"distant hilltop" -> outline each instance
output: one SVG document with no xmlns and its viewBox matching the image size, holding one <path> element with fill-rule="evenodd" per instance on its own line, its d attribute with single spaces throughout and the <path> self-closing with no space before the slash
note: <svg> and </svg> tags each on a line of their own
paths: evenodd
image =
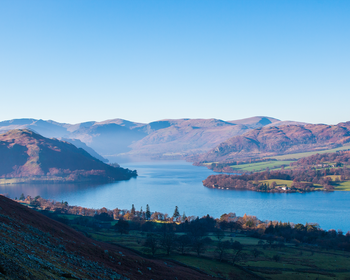
<svg viewBox="0 0 350 280">
<path fill-rule="evenodd" d="M 76 124 L 59 123 L 54 121 L 49 121 L 30 119 L 18 119 L 0 122 L 0 132 L 5 132 L 12 129 L 28 129 L 46 137 L 54 137 L 71 143 L 85 150 L 94 157 L 105 162 L 116 162 L 121 157 L 130 157 L 143 160 L 152 159 L 182 159 L 199 162 L 208 161 L 212 162 L 232 160 L 246 158 L 257 158 L 267 156 L 326 149 L 341 146 L 349 142 L 349 123 L 341 123 L 337 125 L 313 124 L 290 121 L 282 121 L 275 118 L 264 116 L 258 116 L 244 119 L 228 121 L 216 119 L 165 119 L 145 124 L 119 119 L 108 120 L 100 122 L 94 121 Z"/>
<path fill-rule="evenodd" d="M 78 148 L 72 144 L 67 142 L 54 139 L 48 139 L 28 129 L 15 129 L 0 135 L 0 183 L 60 182 L 107 181 L 126 180 L 137 176 L 137 172 L 106 164 L 92 156 L 82 148 Z"/>
<path fill-rule="evenodd" d="M 306 123 L 299 123 L 291 121 L 281 121 L 275 118 L 260 116 L 255 117 L 237 120 L 227 121 L 216 119 L 166 119 L 153 122 L 147 124 L 128 121 L 121 119 L 116 119 L 99 122 L 94 121 L 75 124 L 59 123 L 51 120 L 21 119 L 17 119 L 0 122 L 0 131 L 4 132 L 13 129 L 29 129 L 38 133 L 46 137 L 53 137 L 62 139 L 86 150 L 92 155 L 104 162 L 106 158 L 113 162 L 120 156 L 130 157 L 141 157 L 165 159 L 183 159 L 193 155 L 204 154 L 228 139 L 237 136 L 241 135 L 251 130 L 267 126 L 279 126 L 287 124 L 291 125 L 294 124 L 303 125 Z"/>
<path fill-rule="evenodd" d="M 241 135 L 230 138 L 220 144 L 208 152 L 198 156 L 196 161 L 213 161 L 217 162 L 230 161 L 245 158 L 256 158 L 304 152 L 330 149 L 340 147 L 344 145 L 349 145 L 350 141 L 350 122 L 333 125 L 316 124 L 298 125 L 267 126 L 251 130 Z"/>
</svg>

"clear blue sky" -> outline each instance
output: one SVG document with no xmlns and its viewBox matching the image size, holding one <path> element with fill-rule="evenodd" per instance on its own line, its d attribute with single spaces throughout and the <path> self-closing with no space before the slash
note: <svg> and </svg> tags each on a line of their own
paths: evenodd
<svg viewBox="0 0 350 280">
<path fill-rule="evenodd" d="M 100 121 L 115 118 L 120 118 L 141 122 L 147 122 L 168 118 L 214 118 L 230 120 L 260 115 L 265 115 L 281 119 L 331 124 L 350 120 L 350 1 L 325 0 L 291 1 L 238 0 L 232 1 L 220 0 L 132 1 L 50 0 L 36 1 L 2 0 L 0 4 L 0 89 L 1 101 L 0 120 L 29 117 L 73 123 L 94 120 Z"/>
</svg>

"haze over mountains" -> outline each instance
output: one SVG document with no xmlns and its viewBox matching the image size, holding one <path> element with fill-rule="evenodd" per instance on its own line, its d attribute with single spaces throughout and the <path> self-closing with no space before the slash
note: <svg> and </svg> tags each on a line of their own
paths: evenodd
<svg viewBox="0 0 350 280">
<path fill-rule="evenodd" d="M 77 147 L 67 142 L 46 138 L 30 130 L 24 129 L 16 129 L 0 134 L 0 178 L 6 178 L 12 180 L 16 179 L 30 182 L 34 181 L 57 182 L 106 181 L 125 180 L 137 176 L 136 172 L 106 164 L 93 157 L 83 149 Z"/>
<path fill-rule="evenodd" d="M 289 121 L 283 121 L 273 118 L 259 116 L 240 120 L 226 121 L 215 119 L 166 119 L 146 124 L 133 122 L 120 119 L 107 120 L 102 122 L 88 122 L 76 124 L 59 123 L 54 121 L 49 121 L 30 119 L 18 119 L 0 122 L 0 133 L 13 129 L 30 129 L 46 137 L 54 137 L 71 143 L 83 149 L 96 158 L 103 161 L 107 158 L 112 162 L 118 162 L 121 157 L 131 157 L 138 159 L 188 159 L 194 161 L 226 161 L 236 158 L 257 157 L 329 148 L 343 145 L 349 141 L 349 123 L 342 123 L 337 125 L 311 124 Z"/>
<path fill-rule="evenodd" d="M 117 156 L 151 157 L 162 158 L 169 156 L 187 156 L 206 152 L 232 137 L 239 135 L 256 128 L 273 125 L 278 126 L 283 125 L 285 122 L 269 117 L 253 117 L 245 119 L 233 121 L 225 121 L 214 119 L 196 119 L 162 120 L 146 124 L 133 122 L 120 119 L 108 120 L 101 122 L 87 122 L 76 124 L 59 123 L 51 120 L 21 119 L 17 119 L 0 122 L 0 132 L 4 132 L 12 129 L 30 129 L 46 137 L 52 137 L 59 138 L 72 143 L 78 147 L 82 147 L 95 157 L 98 158 L 94 151 L 115 163 Z"/>
</svg>

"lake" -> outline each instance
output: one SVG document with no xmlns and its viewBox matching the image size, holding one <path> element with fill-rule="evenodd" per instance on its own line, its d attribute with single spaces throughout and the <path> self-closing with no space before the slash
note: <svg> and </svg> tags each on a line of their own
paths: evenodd
<svg viewBox="0 0 350 280">
<path fill-rule="evenodd" d="M 217 218 L 226 213 L 233 212 L 240 216 L 245 214 L 257 216 L 261 220 L 273 220 L 296 223 L 317 222 L 324 229 L 341 229 L 346 233 L 350 228 L 350 192 L 315 192 L 302 194 L 298 193 L 264 193 L 248 191 L 238 191 L 210 189 L 203 186 L 202 181 L 208 176 L 215 173 L 204 167 L 197 167 L 183 161 L 155 161 L 151 162 L 125 163 L 121 166 L 138 171 L 139 176 L 130 180 L 100 185 L 78 184 L 30 184 L 0 186 L 0 193 L 7 193 L 11 198 L 18 197 L 23 193 L 33 197 L 37 195 L 58 201 L 68 201 L 69 204 L 92 208 L 100 208 L 105 207 L 109 209 L 119 208 L 124 209 L 130 209 L 133 203 L 138 211 L 142 205 L 144 211 L 148 203 L 152 211 L 158 211 L 164 213 L 173 214 L 175 206 L 178 206 L 181 214 L 185 212 L 187 216 L 203 216 L 207 214 Z"/>
</svg>

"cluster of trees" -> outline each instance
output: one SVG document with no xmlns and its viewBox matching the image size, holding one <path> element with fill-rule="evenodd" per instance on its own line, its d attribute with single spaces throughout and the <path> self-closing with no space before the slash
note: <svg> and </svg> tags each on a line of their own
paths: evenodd
<svg viewBox="0 0 350 280">
<path fill-rule="evenodd" d="M 25 203 L 42 210 L 47 215 L 67 224 L 78 224 L 98 230 L 112 228 L 120 234 L 127 234 L 131 230 L 138 230 L 147 233 L 147 239 L 144 245 L 145 249 L 153 254 L 162 247 L 169 255 L 174 249 L 183 254 L 191 251 L 201 255 L 212 242 L 207 233 L 214 233 L 218 241 L 216 250 L 219 259 L 224 258 L 227 254 L 231 254 L 229 258 L 234 262 L 241 252 L 240 245 L 234 242 L 222 239 L 224 231 L 241 232 L 253 237 L 260 238 L 260 245 L 283 246 L 284 242 L 291 242 L 297 245 L 304 243 L 316 245 L 326 248 L 338 249 L 350 251 L 350 232 L 344 233 L 340 230 L 321 230 L 317 224 L 306 223 L 305 225 L 279 222 L 261 221 L 255 216 L 245 215 L 239 218 L 233 213 L 223 214 L 218 220 L 208 215 L 201 218 L 192 216 L 180 215 L 178 207 L 176 207 L 172 216 L 158 212 L 151 212 L 148 204 L 145 211 L 136 211 L 134 206 L 129 210 L 121 210 L 117 208 L 111 211 L 105 208 L 97 209 L 92 209 L 76 206 L 69 206 L 67 202 L 56 202 L 44 199 L 39 196 L 33 198 L 22 195 L 18 201 Z M 59 214 L 72 214 L 81 216 L 70 220 L 62 218 Z M 119 221 L 112 227 L 113 220 Z"/>
<path fill-rule="evenodd" d="M 350 251 L 350 230 L 345 234 L 340 230 L 337 231 L 333 229 L 326 231 L 319 228 L 318 224 L 310 224 L 306 223 L 305 225 L 299 223 L 293 225 L 289 223 L 275 222 L 269 222 L 262 231 L 257 229 L 253 231 L 253 235 L 260 238 L 265 239 L 269 243 L 275 243 L 280 244 L 284 242 L 290 242 L 296 245 L 303 244 L 311 244 L 320 246 L 327 249 L 338 249 L 343 250 Z"/>
<path fill-rule="evenodd" d="M 217 240 L 215 251 L 217 257 L 220 261 L 229 259 L 233 263 L 238 260 L 243 249 L 243 246 L 240 242 L 231 240 L 223 240 L 225 235 L 222 229 L 217 227 L 217 221 L 208 216 L 206 216 L 199 219 L 199 218 L 191 222 L 186 222 L 181 226 L 174 226 L 170 224 L 163 224 L 158 229 L 148 233 L 145 241 L 143 245 L 145 249 L 145 251 L 154 255 L 159 249 L 163 249 L 166 253 L 168 255 L 175 251 L 181 254 L 185 254 L 192 252 L 199 256 L 207 251 L 208 246 L 212 244 L 214 240 L 208 236 L 208 232 L 213 232 Z M 179 231 L 184 234 L 175 234 L 175 231 Z M 237 222 L 235 227 L 240 227 Z"/>
<path fill-rule="evenodd" d="M 309 166 L 322 164 L 327 163 L 334 163 L 335 167 L 340 167 L 347 164 L 350 164 L 350 151 L 340 151 L 333 153 L 317 154 L 302 158 L 295 162 L 290 165 L 295 166 Z"/>
<path fill-rule="evenodd" d="M 99 220 L 103 221 L 124 219 L 125 220 L 141 221 L 142 220 L 153 220 L 169 222 L 179 222 L 187 220 L 191 221 L 197 218 L 195 216 L 191 216 L 187 217 L 184 212 L 181 216 L 177 205 L 175 208 L 173 215 L 164 214 L 160 212 L 151 212 L 148 203 L 144 212 L 142 208 L 138 211 L 135 208 L 133 204 L 130 210 L 126 209 L 122 209 L 116 208 L 112 210 L 108 209 L 104 207 L 99 209 L 87 208 L 79 206 L 70 206 L 67 202 L 61 201 L 63 202 L 41 198 L 39 195 L 33 198 L 29 195 L 25 197 L 23 192 L 19 198 L 20 199 L 15 198 L 16 202 L 24 203 L 36 208 L 62 214 L 68 214 L 91 217 L 95 217 Z"/>
<path fill-rule="evenodd" d="M 209 169 L 214 171 L 215 172 L 236 173 L 237 171 L 230 166 L 245 164 L 257 163 L 262 162 L 273 161 L 277 163 L 279 162 L 275 159 L 266 158 L 261 158 L 253 159 L 255 158 L 251 158 L 249 159 L 244 159 L 235 161 L 227 162 L 214 162 L 210 164 L 204 164 L 209 162 L 205 161 L 201 162 L 196 162 L 192 165 L 197 166 L 205 166 Z"/>
<path fill-rule="evenodd" d="M 313 168 L 283 169 L 272 171 L 268 170 L 261 172 L 257 172 L 249 174 L 235 175 L 220 174 L 218 175 L 211 175 L 202 182 L 204 186 L 212 188 L 235 189 L 244 189 L 258 191 L 283 191 L 280 189 L 276 188 L 277 184 L 268 184 L 259 182 L 259 181 L 270 180 L 292 180 L 293 182 L 290 190 L 282 190 L 287 192 L 300 191 L 313 191 L 315 188 L 315 184 L 321 185 L 328 191 L 334 190 L 334 182 L 340 181 L 350 180 L 350 168 L 345 166 L 337 168 L 329 168 L 321 170 Z M 338 175 L 334 181 L 329 176 L 331 175 Z"/>
<path fill-rule="evenodd" d="M 337 231 L 333 229 L 326 231 L 321 229 L 318 224 L 312 223 L 301 224 L 285 223 L 274 221 L 270 221 L 262 222 L 254 216 L 245 215 L 242 217 L 236 217 L 233 213 L 221 215 L 220 219 L 214 219 L 208 215 L 201 218 L 198 217 L 192 221 L 160 223 L 155 221 L 139 220 L 127 221 L 122 218 L 112 227 L 109 223 L 109 228 L 114 230 L 120 234 L 128 234 L 130 230 L 137 230 L 147 234 L 146 240 L 143 244 L 145 251 L 153 255 L 161 249 L 169 254 L 175 251 L 182 254 L 193 253 L 200 255 L 206 252 L 209 246 L 212 247 L 216 244 L 215 251 L 219 260 L 225 259 L 234 262 L 240 259 L 243 247 L 239 242 L 235 242 L 231 239 L 224 238 L 226 231 L 231 232 L 231 236 L 238 232 L 260 239 L 259 243 L 264 249 L 266 246 L 277 247 L 284 247 L 286 242 L 295 244 L 295 246 L 306 244 L 317 246 L 327 249 L 345 250 L 350 252 L 350 232 L 344 233 L 340 230 Z M 91 227 L 98 231 L 102 227 L 96 227 L 91 220 L 83 217 L 68 221 L 73 224 L 78 224 Z M 85 218 L 85 224 L 81 222 Z M 208 233 L 212 233 L 210 238 Z"/>
</svg>

